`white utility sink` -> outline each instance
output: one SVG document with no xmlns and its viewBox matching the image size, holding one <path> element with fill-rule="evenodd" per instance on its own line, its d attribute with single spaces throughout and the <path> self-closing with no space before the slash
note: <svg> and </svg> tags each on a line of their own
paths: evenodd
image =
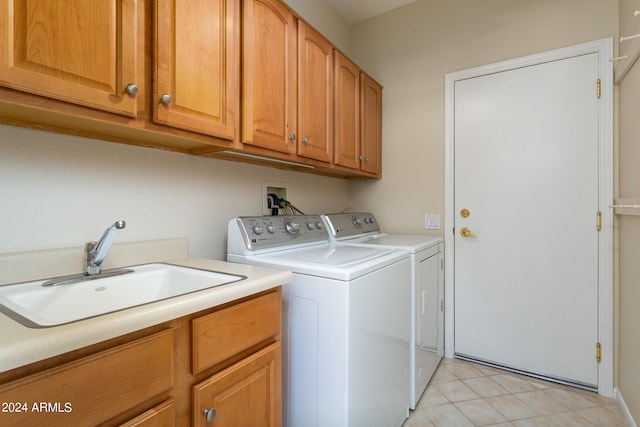
<svg viewBox="0 0 640 427">
<path fill-rule="evenodd" d="M 109 277 L 78 279 L 71 280 L 66 284 L 43 286 L 46 282 L 54 282 L 45 280 L 0 286 L 0 311 L 28 326 L 35 327 L 46 327 L 64 324 L 178 296 L 247 279 L 242 276 L 159 263 L 129 267 L 133 272 Z"/>
</svg>

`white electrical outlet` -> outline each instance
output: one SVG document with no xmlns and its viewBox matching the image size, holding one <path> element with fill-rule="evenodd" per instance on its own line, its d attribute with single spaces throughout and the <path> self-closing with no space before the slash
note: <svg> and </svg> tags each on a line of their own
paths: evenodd
<svg viewBox="0 0 640 427">
<path fill-rule="evenodd" d="M 436 230 L 440 229 L 440 215 L 438 214 L 425 214 L 424 223 L 424 228 L 428 230 Z"/>
</svg>

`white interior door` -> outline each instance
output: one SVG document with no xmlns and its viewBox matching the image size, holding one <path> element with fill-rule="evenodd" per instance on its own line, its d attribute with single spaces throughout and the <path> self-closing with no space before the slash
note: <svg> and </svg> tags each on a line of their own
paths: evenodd
<svg viewBox="0 0 640 427">
<path fill-rule="evenodd" d="M 598 384 L 598 365 L 595 357 L 598 338 L 598 234 L 596 220 L 599 204 L 599 112 L 596 91 L 599 69 L 598 55 L 594 53 L 494 73 L 455 82 L 454 92 L 454 246 L 454 346 L 455 354 L 595 388 Z M 464 226 L 477 235 L 460 236 Z M 465 208 L 469 216 L 460 214 Z"/>
</svg>

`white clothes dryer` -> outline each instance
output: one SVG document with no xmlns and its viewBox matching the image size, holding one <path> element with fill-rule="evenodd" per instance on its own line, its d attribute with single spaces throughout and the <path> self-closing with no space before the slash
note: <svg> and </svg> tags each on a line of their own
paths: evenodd
<svg viewBox="0 0 640 427">
<path fill-rule="evenodd" d="M 227 261 L 292 270 L 294 280 L 283 286 L 283 425 L 293 427 L 317 427 L 400 426 L 408 416 L 410 317 L 406 307 L 410 304 L 410 281 L 411 269 L 408 251 L 397 249 L 335 245 L 329 243 L 329 236 L 320 216 L 314 215 L 290 216 L 240 217 L 229 221 Z"/>
<path fill-rule="evenodd" d="M 444 354 L 444 240 L 439 237 L 420 235 L 406 235 L 381 233 L 376 219 L 372 213 L 341 213 L 322 216 L 332 240 L 338 244 L 376 248 L 402 249 L 410 252 L 411 266 L 411 301 L 410 306 L 412 320 L 411 324 L 410 353 L 410 409 L 415 409 L 418 402 Z"/>
</svg>

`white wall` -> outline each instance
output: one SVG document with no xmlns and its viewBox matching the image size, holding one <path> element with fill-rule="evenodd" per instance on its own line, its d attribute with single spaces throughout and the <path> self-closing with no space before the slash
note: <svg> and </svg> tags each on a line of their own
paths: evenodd
<svg viewBox="0 0 640 427">
<path fill-rule="evenodd" d="M 343 180 L 199 157 L 159 150 L 125 145 L 0 125 L 0 253 L 26 250 L 83 245 L 86 241 L 98 239 L 103 231 L 116 220 L 123 219 L 128 223 L 117 239 L 122 242 L 186 236 L 189 240 L 190 255 L 224 260 L 226 252 L 227 220 L 239 215 L 262 215 L 263 181 L 288 183 L 287 198 L 302 211 L 312 213 L 329 210 L 343 210 L 348 204 L 348 182 Z"/>
<path fill-rule="evenodd" d="M 444 213 L 444 77 L 446 73 L 617 35 L 617 0 L 516 1 L 512 0 L 452 0 L 442 1 L 420 0 L 415 3 L 355 25 L 351 33 L 351 50 L 354 60 L 383 85 L 383 180 L 354 182 L 352 186 L 352 205 L 374 211 L 384 229 L 397 232 L 424 232 L 424 213 Z"/>
</svg>

